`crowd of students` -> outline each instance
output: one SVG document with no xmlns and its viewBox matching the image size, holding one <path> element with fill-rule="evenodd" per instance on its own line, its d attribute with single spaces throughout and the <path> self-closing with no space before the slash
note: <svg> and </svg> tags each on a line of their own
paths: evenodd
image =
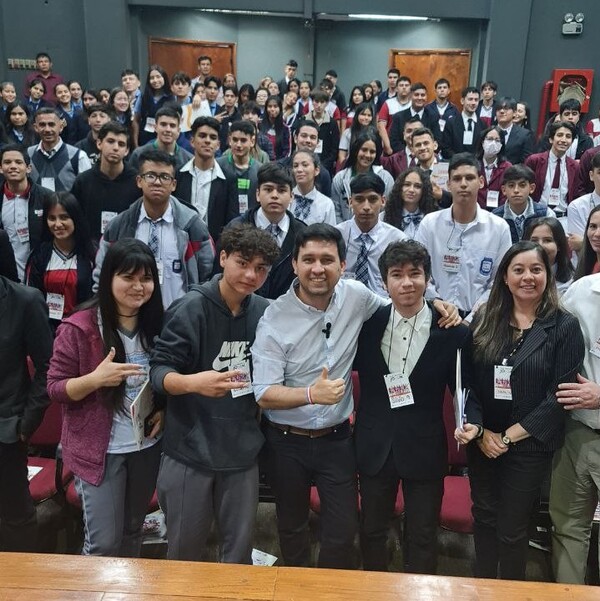
<svg viewBox="0 0 600 601">
<path fill-rule="evenodd" d="M 553 471 L 550 499 L 555 575 L 560 582 L 583 582 L 600 467 L 600 353 L 593 301 L 600 284 L 600 146 L 583 130 L 579 101 L 566 99 L 538 142 L 530 129 L 528 105 L 506 96 L 497 99 L 494 81 L 462 90 L 460 108 L 449 103 L 450 83 L 441 78 L 428 105 L 426 86 L 390 68 L 385 89 L 376 81 L 353 87 L 347 104 L 332 69 L 318 85 L 296 78 L 297 62 L 288 61 L 283 79 L 239 86 L 233 74 L 215 78 L 210 57 L 199 57 L 197 78 L 150 65 L 144 87 L 131 69 L 123 70 L 120 87 L 95 92 L 53 73 L 49 55 L 41 53 L 22 100 L 10 82 L 2 82 L 0 278 L 0 364 L 14 366 L 0 391 L 0 543 L 7 549 L 30 549 L 35 537 L 35 510 L 27 493 L 26 444 L 50 399 L 63 405 L 62 451 L 83 505 L 85 554 L 138 556 L 142 522 L 155 487 L 167 520 L 168 558 L 199 560 L 213 520 L 218 522 L 222 561 L 249 564 L 258 496 L 258 455 L 265 445 L 269 480 L 275 494 L 280 545 L 285 565 L 309 566 L 308 523 L 310 487 L 315 483 L 321 502 L 320 567 L 356 568 L 355 536 L 358 532 L 364 569 L 388 570 L 387 533 L 400 483 L 405 501 L 405 570 L 435 574 L 437 529 L 448 459 L 442 407 L 446 385 L 454 389 L 457 351 L 461 350 L 468 401 L 454 437 L 467 448 L 472 493 L 477 576 L 525 579 L 529 522 L 545 478 Z M 351 370 L 357 370 L 362 392 L 354 426 Z M 131 404 L 144 403 L 150 413 L 141 428 L 131 417 Z M 32 360 L 35 377 L 30 381 L 26 358 Z"/>
</svg>

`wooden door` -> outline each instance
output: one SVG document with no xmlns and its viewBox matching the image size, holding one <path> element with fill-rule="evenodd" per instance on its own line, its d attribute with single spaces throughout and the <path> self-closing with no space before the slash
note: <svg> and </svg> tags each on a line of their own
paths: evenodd
<svg viewBox="0 0 600 601">
<path fill-rule="evenodd" d="M 401 74 L 410 77 L 412 82 L 421 82 L 426 85 L 428 92 L 428 102 L 434 101 L 435 95 L 434 83 L 440 78 L 446 78 L 450 83 L 451 92 L 450 97 L 451 102 L 460 107 L 461 93 L 463 88 L 469 85 L 469 80 L 471 60 L 471 51 L 467 49 L 463 50 L 411 50 L 391 49 L 389 63 L 391 67 L 399 68 Z"/>
<path fill-rule="evenodd" d="M 192 79 L 198 75 L 197 62 L 198 57 L 203 55 L 210 56 L 212 60 L 212 74 L 222 79 L 225 73 L 232 73 L 236 76 L 236 43 L 212 42 L 153 37 L 149 37 L 148 48 L 149 64 L 159 64 L 164 68 L 170 77 L 177 71 L 185 71 Z"/>
</svg>

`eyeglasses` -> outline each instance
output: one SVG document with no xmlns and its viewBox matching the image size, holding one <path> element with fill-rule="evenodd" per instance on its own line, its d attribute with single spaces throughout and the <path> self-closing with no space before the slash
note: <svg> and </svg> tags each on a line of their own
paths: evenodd
<svg viewBox="0 0 600 601">
<path fill-rule="evenodd" d="M 172 182 L 176 178 L 166 173 L 162 173 L 158 174 L 153 172 L 148 172 L 140 175 L 140 177 L 147 183 L 152 184 L 159 180 L 163 184 L 167 184 Z"/>
</svg>

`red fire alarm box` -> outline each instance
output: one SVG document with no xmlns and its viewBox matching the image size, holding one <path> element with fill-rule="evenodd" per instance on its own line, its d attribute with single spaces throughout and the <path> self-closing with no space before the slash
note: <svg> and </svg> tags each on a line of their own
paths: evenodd
<svg viewBox="0 0 600 601">
<path fill-rule="evenodd" d="M 552 76 L 552 90 L 550 104 L 550 112 L 558 112 L 560 103 L 568 98 L 575 98 L 581 102 L 583 114 L 589 112 L 589 104 L 592 91 L 592 86 L 594 71 L 593 69 L 554 69 Z"/>
</svg>

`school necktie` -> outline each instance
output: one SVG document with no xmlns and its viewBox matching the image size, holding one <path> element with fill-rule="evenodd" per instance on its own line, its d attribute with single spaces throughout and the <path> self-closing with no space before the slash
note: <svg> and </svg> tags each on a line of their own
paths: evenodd
<svg viewBox="0 0 600 601">
<path fill-rule="evenodd" d="M 550 186 L 554 189 L 559 189 L 560 187 L 561 172 L 560 171 L 561 159 L 557 158 L 555 169 L 553 177 L 552 186 Z"/>
<path fill-rule="evenodd" d="M 279 235 L 282 231 L 278 225 L 279 224 L 269 224 L 266 229 L 266 230 L 271 236 L 275 242 L 279 245 Z"/>
<path fill-rule="evenodd" d="M 517 230 L 519 240 L 521 240 L 523 235 L 524 229 L 525 215 L 517 215 L 519 216 L 515 216 L 514 222 Z"/>
<path fill-rule="evenodd" d="M 159 219 L 155 221 L 149 219 L 150 223 L 148 245 L 156 259 L 159 257 L 159 229 L 160 223 L 163 219 Z"/>
<path fill-rule="evenodd" d="M 368 286 L 369 275 L 368 266 L 368 251 L 367 244 L 371 244 L 372 240 L 368 233 L 362 233 L 359 237 L 361 244 L 356 262 L 355 271 L 355 277 L 357 281 L 359 281 Z"/>
<path fill-rule="evenodd" d="M 469 132 L 473 131 L 473 120 L 472 118 L 468 118 L 468 130 Z"/>
<path fill-rule="evenodd" d="M 298 194 L 294 194 L 295 201 L 294 214 L 297 219 L 304 220 L 309 216 L 311 206 L 313 199 L 308 198 Z"/>
</svg>

